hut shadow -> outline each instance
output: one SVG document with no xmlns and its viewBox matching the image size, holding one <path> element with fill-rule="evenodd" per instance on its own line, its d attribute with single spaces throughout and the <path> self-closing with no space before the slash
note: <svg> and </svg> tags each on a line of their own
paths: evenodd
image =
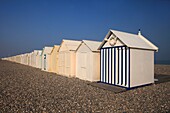
<svg viewBox="0 0 170 113">
<path fill-rule="evenodd" d="M 121 93 L 127 91 L 129 91 L 125 88 L 124 88 L 108 84 L 99 82 L 90 82 L 92 83 L 88 83 L 88 85 L 92 85 L 91 86 L 106 90 L 116 93 Z M 166 82 L 170 82 L 170 75 L 160 74 L 155 74 L 154 76 L 155 80 L 155 84 L 165 83 Z M 139 86 L 134 88 L 128 89 L 130 90 L 142 87 L 151 85 L 152 84 L 146 84 L 148 85 Z"/>
<path fill-rule="evenodd" d="M 170 82 L 170 75 L 160 74 L 155 74 L 154 77 L 156 81 L 155 80 L 155 84 L 165 83 L 166 82 Z"/>
<path fill-rule="evenodd" d="M 117 93 L 121 93 L 127 91 L 126 88 L 124 88 L 116 86 L 109 84 L 104 83 L 97 81 L 99 82 L 94 82 L 88 83 L 88 85 L 92 85 L 91 86 L 99 88 L 105 90 L 113 92 L 116 94 Z"/>
</svg>

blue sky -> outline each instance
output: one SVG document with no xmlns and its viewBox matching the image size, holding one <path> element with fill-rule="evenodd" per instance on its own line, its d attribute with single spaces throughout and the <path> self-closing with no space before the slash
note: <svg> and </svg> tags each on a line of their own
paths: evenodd
<svg viewBox="0 0 170 113">
<path fill-rule="evenodd" d="M 45 46 L 52 46 L 55 44 L 60 44 L 63 39 L 73 39 L 80 40 L 85 39 L 102 41 L 104 37 L 110 29 L 120 30 L 133 33 L 137 33 L 139 28 L 140 28 L 143 35 L 152 42 L 159 47 L 159 51 L 156 55 L 156 60 L 170 60 L 170 7 L 170 1 L 166 0 L 0 0 L 0 57 L 4 57 L 33 51 L 35 49 L 41 49 Z"/>
</svg>

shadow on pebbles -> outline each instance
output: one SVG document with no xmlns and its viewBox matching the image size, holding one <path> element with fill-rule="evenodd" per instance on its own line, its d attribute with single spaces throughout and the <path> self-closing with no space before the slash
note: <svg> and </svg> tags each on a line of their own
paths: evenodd
<svg viewBox="0 0 170 113">
<path fill-rule="evenodd" d="M 125 112 L 170 112 L 170 82 L 161 83 L 135 89 L 120 93 L 114 94 L 116 93 L 89 85 L 88 86 L 89 82 L 85 81 L 75 78 L 69 78 L 52 73 L 44 72 L 39 69 L 7 61 L 0 60 L 0 113 L 7 112 L 7 113 L 22 112 L 27 112 L 31 113 L 32 112 L 53 113 L 65 112 L 72 113 L 97 112 L 102 113 Z"/>
</svg>

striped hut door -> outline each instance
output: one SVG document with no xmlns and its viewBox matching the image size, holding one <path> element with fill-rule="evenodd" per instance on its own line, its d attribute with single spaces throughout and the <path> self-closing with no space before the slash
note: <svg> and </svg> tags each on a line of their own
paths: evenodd
<svg viewBox="0 0 170 113">
<path fill-rule="evenodd" d="M 119 46 L 121 47 L 117 47 L 103 48 L 101 50 L 101 72 L 100 81 L 105 83 L 110 84 L 126 87 L 129 87 L 130 82 L 129 79 L 130 79 L 129 74 L 130 76 L 129 72 L 130 56 L 130 49 L 124 46 Z"/>
</svg>

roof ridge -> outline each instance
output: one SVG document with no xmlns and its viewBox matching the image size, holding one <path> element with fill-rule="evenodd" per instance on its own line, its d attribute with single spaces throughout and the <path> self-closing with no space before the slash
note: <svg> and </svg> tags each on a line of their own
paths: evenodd
<svg viewBox="0 0 170 113">
<path fill-rule="evenodd" d="M 129 32 L 124 31 L 112 30 L 111 28 L 111 31 L 114 31 L 127 34 L 134 35 L 138 36 L 138 34 L 136 34 Z"/>
<path fill-rule="evenodd" d="M 100 41 L 88 40 L 83 40 L 81 41 L 85 41 L 96 42 L 100 42 Z"/>
</svg>

